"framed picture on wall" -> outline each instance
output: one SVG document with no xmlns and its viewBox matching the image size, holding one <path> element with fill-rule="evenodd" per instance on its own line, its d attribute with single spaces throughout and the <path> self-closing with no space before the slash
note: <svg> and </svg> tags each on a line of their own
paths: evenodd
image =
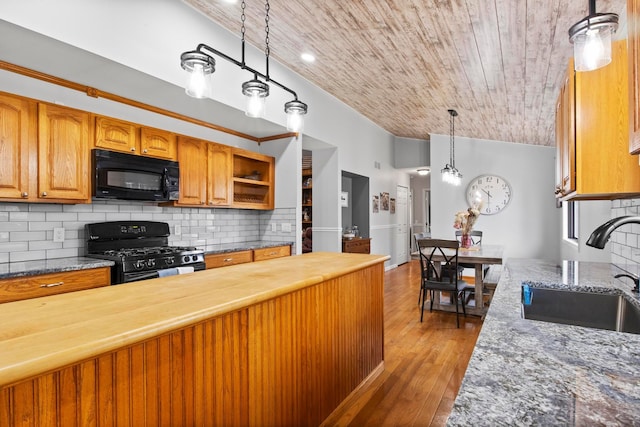
<svg viewBox="0 0 640 427">
<path fill-rule="evenodd" d="M 372 212 L 374 213 L 378 213 L 379 211 L 379 196 L 375 195 L 373 196 L 372 207 Z"/>
<path fill-rule="evenodd" d="M 396 202 L 395 198 L 390 198 L 390 212 L 391 214 L 395 214 L 395 202 Z"/>
<path fill-rule="evenodd" d="M 348 192 L 346 192 L 342 191 L 340 197 L 340 206 L 345 208 L 348 207 Z"/>
<path fill-rule="evenodd" d="M 389 193 L 387 192 L 382 192 L 384 193 L 380 193 L 381 205 L 381 209 L 385 211 L 388 211 L 389 209 Z"/>
</svg>

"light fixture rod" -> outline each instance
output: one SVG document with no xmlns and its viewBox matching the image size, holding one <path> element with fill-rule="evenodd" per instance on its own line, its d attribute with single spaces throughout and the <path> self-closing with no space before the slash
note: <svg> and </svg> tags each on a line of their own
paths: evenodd
<svg viewBox="0 0 640 427">
<path fill-rule="evenodd" d="M 591 16 L 595 15 L 596 11 L 596 0 L 589 0 L 589 16 Z"/>
<path fill-rule="evenodd" d="M 290 93 L 294 96 L 295 100 L 299 100 L 296 92 L 266 75 L 248 66 L 244 62 L 240 62 L 229 56 L 201 42 L 196 49 L 197 52 L 206 53 L 205 51 L 220 57 L 234 64 L 239 67 L 248 71 L 262 78 L 266 81 L 274 84 L 284 90 Z M 244 41 L 243 43 L 243 58 L 244 56 Z"/>
</svg>

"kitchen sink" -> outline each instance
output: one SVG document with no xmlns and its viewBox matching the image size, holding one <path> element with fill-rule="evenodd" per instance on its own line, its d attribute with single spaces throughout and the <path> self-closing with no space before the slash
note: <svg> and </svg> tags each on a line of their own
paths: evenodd
<svg viewBox="0 0 640 427">
<path fill-rule="evenodd" d="M 529 285 L 522 285 L 522 299 L 523 317 L 529 319 L 623 332 L 640 334 L 640 309 L 622 295 L 607 294 L 590 292 L 564 290 L 534 287 Z"/>
</svg>

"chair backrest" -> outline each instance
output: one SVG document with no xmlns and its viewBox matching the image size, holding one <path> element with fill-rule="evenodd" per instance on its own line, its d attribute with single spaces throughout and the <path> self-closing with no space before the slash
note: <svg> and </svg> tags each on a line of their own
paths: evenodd
<svg viewBox="0 0 640 427">
<path fill-rule="evenodd" d="M 482 243 L 482 238 L 483 232 L 478 230 L 472 230 L 469 234 L 471 239 L 472 245 L 481 245 Z M 460 242 L 462 237 L 462 230 L 455 230 L 455 232 L 456 240 Z"/>
<path fill-rule="evenodd" d="M 458 279 L 458 251 L 460 244 L 457 240 L 428 239 L 417 239 L 417 243 L 421 268 L 421 273 L 423 281 L 437 282 L 446 283 L 455 283 Z M 436 263 L 441 263 L 441 268 L 435 268 Z M 436 256 L 441 257 L 441 260 L 434 260 Z"/>
<path fill-rule="evenodd" d="M 419 233 L 413 233 L 414 241 L 414 242 L 416 246 L 416 251 L 418 247 L 417 241 L 420 239 L 429 238 L 430 238 L 430 233 L 421 232 Z"/>
</svg>

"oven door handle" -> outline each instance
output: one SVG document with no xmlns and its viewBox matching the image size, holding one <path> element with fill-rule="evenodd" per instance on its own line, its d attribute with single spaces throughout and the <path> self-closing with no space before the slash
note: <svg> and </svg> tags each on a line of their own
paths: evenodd
<svg viewBox="0 0 640 427">
<path fill-rule="evenodd" d="M 137 275 L 134 277 L 133 277 L 131 281 L 136 281 L 150 279 L 159 277 L 158 271 L 153 271 L 143 274 Z"/>
</svg>

